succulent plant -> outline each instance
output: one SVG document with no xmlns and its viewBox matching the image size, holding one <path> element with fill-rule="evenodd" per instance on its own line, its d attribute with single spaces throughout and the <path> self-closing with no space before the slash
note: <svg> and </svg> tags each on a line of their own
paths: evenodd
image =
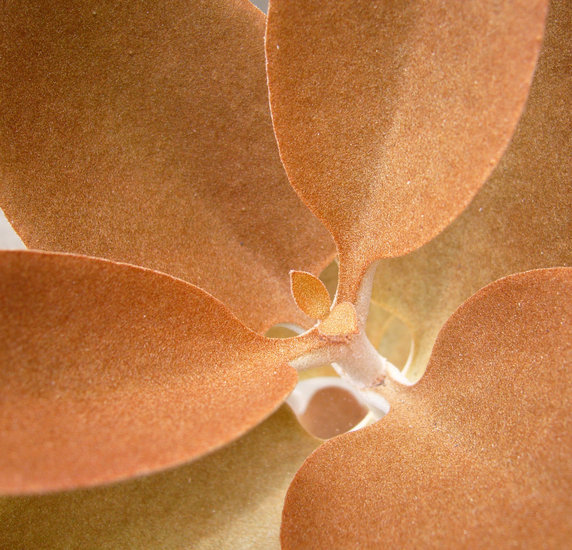
<svg viewBox="0 0 572 550">
<path fill-rule="evenodd" d="M 148 1 L 17 1 L 5 5 L 0 16 L 0 207 L 30 250 L 0 252 L 0 493 L 0 547 L 5 548 L 239 548 L 287 548 L 564 547 L 572 538 L 571 389 L 570 152 L 570 2 L 537 0 L 460 2 L 367 0 L 324 2 L 271 0 L 268 19 L 246 0 Z M 284 403 L 302 371 L 330 362 L 365 403 L 385 399 L 390 413 L 370 426 L 322 442 L 304 432 Z M 410 327 L 414 345 L 402 371 L 378 353 L 370 332 L 383 336 L 371 308 L 381 308 Z M 334 300 L 317 276 L 337 256 L 340 271 Z M 302 333 L 292 338 L 268 338 L 265 331 L 280 323 L 298 324 Z"/>
</svg>

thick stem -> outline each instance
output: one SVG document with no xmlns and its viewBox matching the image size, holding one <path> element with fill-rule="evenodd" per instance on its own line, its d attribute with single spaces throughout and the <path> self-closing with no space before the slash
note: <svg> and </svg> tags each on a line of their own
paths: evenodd
<svg viewBox="0 0 572 550">
<path fill-rule="evenodd" d="M 383 384 L 387 376 L 403 385 L 411 385 L 408 380 L 395 365 L 379 354 L 368 339 L 364 329 L 359 334 L 352 338 L 350 345 L 346 346 L 345 353 L 335 363 L 352 381 L 355 384 L 364 388 L 377 386 Z"/>
<path fill-rule="evenodd" d="M 294 368 L 301 370 L 332 363 L 339 373 L 349 379 L 353 385 L 360 389 L 375 387 L 383 384 L 387 376 L 403 385 L 410 385 L 410 383 L 400 370 L 379 354 L 367 337 L 365 330 L 377 262 L 369 267 L 362 280 L 354 301 L 358 323 L 358 330 L 357 334 L 333 336 L 317 336 L 316 327 L 300 338 L 308 337 L 317 338 L 319 343 L 312 351 L 293 359 L 290 363 Z"/>
<path fill-rule="evenodd" d="M 367 320 L 373 287 L 373 284 L 378 262 L 374 262 L 368 269 L 364 275 L 357 293 L 354 305 L 356 309 L 360 330 L 364 328 Z"/>
<path fill-rule="evenodd" d="M 361 388 L 374 387 L 384 383 L 386 377 L 388 372 L 388 363 L 373 347 L 366 336 L 365 331 L 361 330 L 358 334 L 351 338 L 351 342 L 344 349 L 342 354 L 334 362 L 337 368 L 344 374 L 356 385 Z"/>
<path fill-rule="evenodd" d="M 323 365 L 329 363 L 333 363 L 338 372 L 349 379 L 355 386 L 361 389 L 373 387 L 383 384 L 387 376 L 402 384 L 409 385 L 409 381 L 396 367 L 380 355 L 370 342 L 363 329 L 358 334 L 352 335 L 342 342 L 333 340 L 326 342 L 324 346 L 309 353 L 294 359 L 290 364 L 298 370 L 302 370 Z"/>
</svg>

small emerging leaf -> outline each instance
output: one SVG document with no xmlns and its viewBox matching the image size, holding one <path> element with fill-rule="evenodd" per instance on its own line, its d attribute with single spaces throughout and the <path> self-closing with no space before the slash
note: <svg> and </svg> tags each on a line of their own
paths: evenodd
<svg viewBox="0 0 572 550">
<path fill-rule="evenodd" d="M 330 312 L 331 300 L 327 289 L 322 281 L 310 273 L 299 271 L 290 271 L 292 294 L 299 308 L 311 318 L 320 320 L 324 319 Z"/>
<path fill-rule="evenodd" d="M 357 333 L 358 329 L 357 314 L 355 308 L 351 302 L 344 302 L 335 306 L 329 316 L 319 325 L 318 329 L 321 334 L 328 336 L 343 336 Z"/>
<path fill-rule="evenodd" d="M 406 390 L 385 386 L 385 395 L 392 404 L 388 415 L 371 427 L 329 440 L 310 456 L 297 474 L 287 494 L 283 514 L 282 549 L 306 548 L 309 540 L 313 549 L 348 548 L 566 548 L 572 538 L 572 478 L 570 471 L 572 417 L 572 371 L 570 367 L 570 343 L 572 339 L 572 269 L 547 269 L 518 274 L 487 286 L 462 305 L 447 322 L 437 339 L 427 373 L 420 383 Z"/>
</svg>

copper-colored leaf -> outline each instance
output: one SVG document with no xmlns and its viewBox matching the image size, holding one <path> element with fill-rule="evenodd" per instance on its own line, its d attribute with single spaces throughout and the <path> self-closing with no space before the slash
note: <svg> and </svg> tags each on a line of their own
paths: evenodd
<svg viewBox="0 0 572 550">
<path fill-rule="evenodd" d="M 102 483 L 174 465 L 209 452 L 244 433 L 272 412 L 294 387 L 297 377 L 272 342 L 248 330 L 222 304 L 195 286 L 156 272 L 90 258 L 23 251 L 0 252 L 0 480 L 0 491 L 10 493 L 52 490 Z"/>
<path fill-rule="evenodd" d="M 408 375 L 417 380 L 424 371 L 436 336 L 445 321 L 460 304 L 480 288 L 499 278 L 513 273 L 537 268 L 572 264 L 572 203 L 571 168 L 572 88 L 571 55 L 572 3 L 559 1 L 552 4 L 547 20 L 545 39 L 526 108 L 512 141 L 497 169 L 462 215 L 438 237 L 417 251 L 402 258 L 383 260 L 378 267 L 374 284 L 373 299 L 399 315 L 414 330 L 415 354 Z"/>
<path fill-rule="evenodd" d="M 298 467 L 319 442 L 306 434 L 287 407 L 283 407 L 262 424 L 244 437 L 224 448 L 191 464 L 172 470 L 106 487 L 38 496 L 0 498 L 0 548 L 14 550 L 46 549 L 55 550 L 79 549 L 84 550 L 157 550 L 176 549 L 209 550 L 258 548 L 268 550 L 278 548 L 281 511 L 287 487 Z"/>
<path fill-rule="evenodd" d="M 298 271 L 290 271 L 292 294 L 299 308 L 311 318 L 320 320 L 325 318 L 329 314 L 331 302 L 330 296 L 326 287 L 322 281 L 310 273 Z"/>
<path fill-rule="evenodd" d="M 282 535 L 284 548 L 565 548 L 572 539 L 572 438 L 572 270 L 560 269 L 527 272 L 493 283 L 468 300 L 448 321 L 437 340 L 426 376 L 413 389 L 387 389 L 392 408 L 387 416 L 372 427 L 328 441 L 310 457 L 298 473 L 289 490 L 284 509 Z"/>
<path fill-rule="evenodd" d="M 288 272 L 293 268 L 319 272 L 331 258 L 333 247 L 325 230 L 306 209 L 289 186 L 278 156 L 268 108 L 263 41 L 265 16 L 246 0 L 171 1 L 167 3 L 141 1 L 85 0 L 33 1 L 22 0 L 3 5 L 0 16 L 0 205 L 26 244 L 32 248 L 80 253 L 149 267 L 191 281 L 223 301 L 250 327 L 260 331 L 279 321 L 304 320 L 290 298 Z"/>
<path fill-rule="evenodd" d="M 270 95 L 273 120 L 281 155 L 292 185 L 332 232 L 340 250 L 340 298 L 352 301 L 365 269 L 376 258 L 396 256 L 417 248 L 436 235 L 462 211 L 493 169 L 509 140 L 524 105 L 542 35 L 547 0 L 456 2 L 417 1 L 375 2 L 365 0 L 332 2 L 270 1 L 266 45 Z"/>
<path fill-rule="evenodd" d="M 358 332 L 358 323 L 356 310 L 353 304 L 349 302 L 343 302 L 336 305 L 328 316 L 318 327 L 318 331 L 322 334 L 328 336 L 343 336 L 356 333 Z"/>
<path fill-rule="evenodd" d="M 328 439 L 352 429 L 362 421 L 369 411 L 365 405 L 357 400 L 355 396 L 348 390 L 338 386 L 325 386 L 314 393 L 309 401 L 305 410 L 299 417 L 300 422 L 308 432 L 322 439 Z"/>
</svg>

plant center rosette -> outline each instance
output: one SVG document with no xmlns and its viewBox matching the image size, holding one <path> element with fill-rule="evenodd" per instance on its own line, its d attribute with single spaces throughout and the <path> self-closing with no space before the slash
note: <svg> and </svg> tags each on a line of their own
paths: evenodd
<svg viewBox="0 0 572 550">
<path fill-rule="evenodd" d="M 563 547 L 572 538 L 570 418 L 571 307 L 569 178 L 570 82 L 567 40 L 572 10 L 567 2 L 404 2 L 341 1 L 322 3 L 271 0 L 267 18 L 246 0 L 157 3 L 12 1 L 1 14 L 0 59 L 0 205 L 29 250 L 0 252 L 0 486 L 0 547 L 272 548 L 281 543 L 284 548 Z M 322 443 L 304 432 L 281 403 L 296 400 L 297 373 L 331 363 L 341 377 L 333 388 L 350 388 L 382 420 Z M 400 355 L 388 335 L 394 318 L 410 331 L 413 344 L 399 368 L 387 358 Z M 317 276 L 337 255 L 340 273 L 333 299 Z M 279 322 L 301 327 L 296 337 L 276 339 L 262 335 Z"/>
</svg>

